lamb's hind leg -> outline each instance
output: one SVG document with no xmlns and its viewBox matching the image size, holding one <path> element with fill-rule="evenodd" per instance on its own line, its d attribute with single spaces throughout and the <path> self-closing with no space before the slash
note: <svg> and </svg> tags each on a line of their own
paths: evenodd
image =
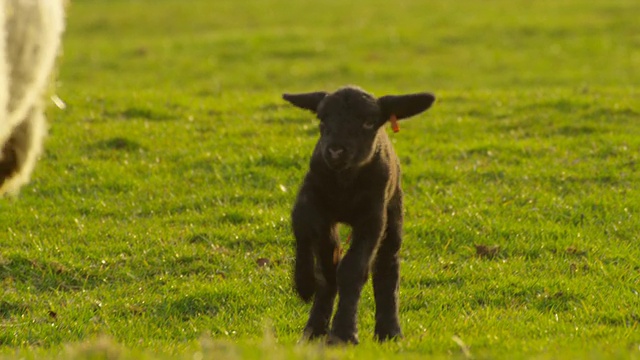
<svg viewBox="0 0 640 360">
<path fill-rule="evenodd" d="M 402 228 L 403 217 L 402 212 L 401 199 L 398 206 L 390 206 L 387 215 L 388 219 L 386 235 L 381 244 L 372 270 L 372 276 L 375 300 L 376 304 L 376 315 L 375 336 L 377 340 L 382 341 L 402 337 L 398 316 L 399 265 L 399 252 L 401 244 Z"/>
<path fill-rule="evenodd" d="M 351 245 L 345 257 L 341 260 L 337 269 L 337 280 L 339 296 L 338 307 L 334 316 L 329 341 L 331 343 L 350 343 L 355 344 L 359 343 L 357 327 L 357 309 L 362 289 L 368 277 L 371 262 L 384 228 L 385 216 L 374 210 L 369 214 L 364 214 L 358 224 L 353 225 L 353 236 Z"/>
</svg>

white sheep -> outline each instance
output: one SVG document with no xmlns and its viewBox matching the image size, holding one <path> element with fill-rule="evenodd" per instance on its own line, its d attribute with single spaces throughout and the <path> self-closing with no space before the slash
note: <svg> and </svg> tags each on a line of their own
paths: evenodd
<svg viewBox="0 0 640 360">
<path fill-rule="evenodd" d="M 2 0 L 0 7 L 0 195 L 16 194 L 21 186 L 28 182 L 33 169 L 42 149 L 42 145 L 46 132 L 46 124 L 44 114 L 43 94 L 47 90 L 56 58 L 59 50 L 62 33 L 64 29 L 64 0 Z"/>
</svg>

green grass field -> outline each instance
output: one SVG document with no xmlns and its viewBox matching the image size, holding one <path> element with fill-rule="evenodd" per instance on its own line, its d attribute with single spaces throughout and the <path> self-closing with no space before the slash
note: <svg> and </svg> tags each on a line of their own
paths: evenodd
<svg viewBox="0 0 640 360">
<path fill-rule="evenodd" d="M 32 181 L 16 199 L 0 199 L 0 358 L 178 358 L 182 359 L 463 358 L 640 358 L 640 3 L 636 0 L 349 1 L 335 0 L 73 0 L 71 4 L 55 92 L 68 104 L 65 110 L 49 107 L 50 135 Z M 293 241 L 288 214 L 317 136 L 314 117 L 284 104 L 282 92 L 333 90 L 345 84 L 357 84 L 377 95 L 432 90 L 439 98 L 432 110 L 402 124 L 400 132 L 391 136 L 403 164 L 406 199 L 405 243 L 402 251 L 401 316 L 405 339 L 381 346 L 373 341 L 373 299 L 370 284 L 364 290 L 360 312 L 360 346 L 329 350 L 320 344 L 296 345 L 310 307 L 296 298 L 291 285 Z"/>
</svg>

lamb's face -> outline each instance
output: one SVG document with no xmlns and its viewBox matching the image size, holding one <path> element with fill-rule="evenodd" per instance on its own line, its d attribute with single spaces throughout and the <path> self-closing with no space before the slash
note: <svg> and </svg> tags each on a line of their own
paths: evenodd
<svg viewBox="0 0 640 360">
<path fill-rule="evenodd" d="M 381 111 L 374 97 L 358 89 L 352 88 L 345 88 L 327 96 L 319 105 L 317 113 L 320 123 L 320 137 L 318 145 L 324 160 L 331 169 L 338 171 L 356 167 L 368 161 L 373 155 L 375 150 L 378 131 L 384 122 Z"/>
<path fill-rule="evenodd" d="M 399 120 L 411 117 L 428 109 L 435 100 L 434 95 L 425 92 L 402 95 L 387 95 L 377 99 L 368 93 L 357 87 L 349 86 L 342 88 L 331 94 L 322 91 L 294 94 L 282 94 L 285 100 L 298 107 L 316 113 L 321 122 L 320 127 L 321 136 L 317 148 L 320 152 L 322 157 L 329 167 L 337 171 L 359 166 L 371 159 L 376 150 L 378 140 L 381 133 L 380 127 L 391 118 Z"/>
</svg>

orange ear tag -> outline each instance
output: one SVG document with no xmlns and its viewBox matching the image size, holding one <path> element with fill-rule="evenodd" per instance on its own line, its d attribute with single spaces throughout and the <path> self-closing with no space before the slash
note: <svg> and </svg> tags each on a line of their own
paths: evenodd
<svg viewBox="0 0 640 360">
<path fill-rule="evenodd" d="M 397 118 L 395 114 L 391 114 L 390 120 L 392 129 L 394 132 L 395 133 L 399 132 L 399 126 Z"/>
</svg>

